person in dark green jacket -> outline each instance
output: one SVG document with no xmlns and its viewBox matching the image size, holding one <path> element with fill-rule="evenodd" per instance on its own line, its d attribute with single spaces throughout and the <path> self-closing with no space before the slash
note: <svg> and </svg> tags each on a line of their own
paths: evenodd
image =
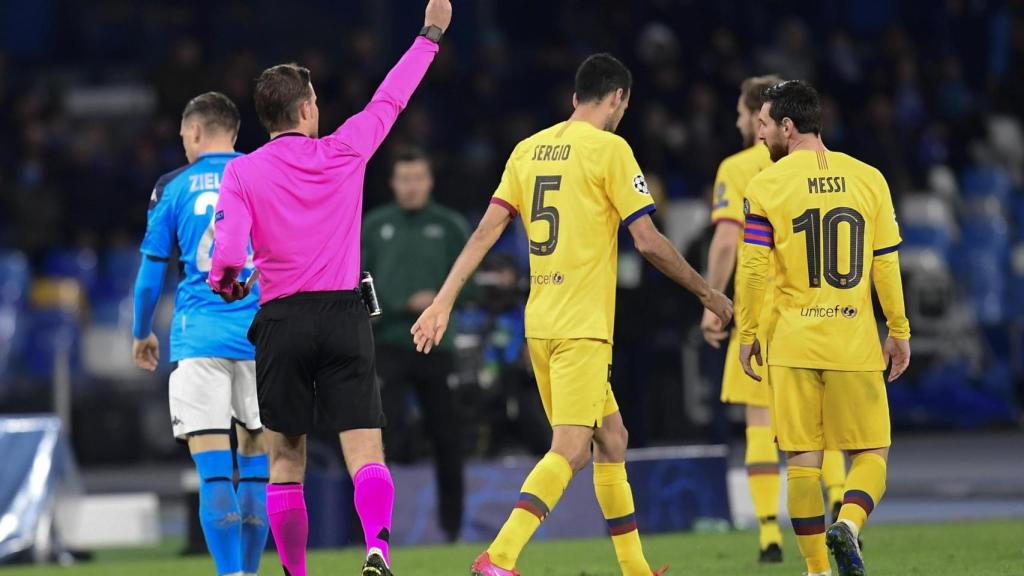
<svg viewBox="0 0 1024 576">
<path fill-rule="evenodd" d="M 448 339 L 429 355 L 417 354 L 409 331 L 420 313 L 429 306 L 469 236 L 467 223 L 461 215 L 432 201 L 433 175 L 429 159 L 421 150 L 407 149 L 395 156 L 390 183 L 396 201 L 374 210 L 364 216 L 362 246 L 363 268 L 372 274 L 383 313 L 374 327 L 377 350 L 377 371 L 383 383 L 382 398 L 389 421 L 384 433 L 385 447 L 389 460 L 400 461 L 411 459 L 409 440 L 415 436 L 410 423 L 409 394 L 415 393 L 422 411 L 426 430 L 434 446 L 441 527 L 450 541 L 458 539 L 463 513 L 463 458 L 458 417 L 449 380 L 454 371 L 454 339 Z"/>
</svg>

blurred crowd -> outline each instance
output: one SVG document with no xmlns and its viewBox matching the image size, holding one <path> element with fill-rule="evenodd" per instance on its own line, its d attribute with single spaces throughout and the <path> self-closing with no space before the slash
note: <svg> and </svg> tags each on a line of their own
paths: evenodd
<svg viewBox="0 0 1024 576">
<path fill-rule="evenodd" d="M 437 178 L 436 199 L 474 220 L 483 210 L 516 141 L 570 115 L 573 70 L 587 54 L 608 50 L 630 65 L 636 78 L 631 107 L 619 131 L 632 145 L 660 202 L 708 202 L 717 164 L 743 145 L 734 126 L 739 83 L 748 75 L 769 73 L 812 81 L 823 94 L 825 144 L 877 166 L 887 178 L 897 201 L 952 179 L 977 166 L 997 166 L 1000 185 L 1007 187 L 1006 211 L 1021 205 L 1023 148 L 995 146 L 997 126 L 1010 126 L 1008 138 L 1015 143 L 1024 113 L 1024 2 L 989 0 L 844 0 L 800 1 L 596 0 L 522 1 L 476 0 L 459 4 L 453 26 L 429 75 L 368 171 L 366 208 L 388 202 L 389 155 L 399 147 L 415 144 L 432 154 Z M 311 68 L 324 134 L 360 108 L 423 23 L 420 2 L 371 0 L 209 1 L 38 0 L 2 3 L 0 46 L 0 249 L 24 252 L 34 276 L 52 274 L 59 250 L 134 253 L 143 233 L 151 188 L 160 175 L 185 163 L 178 134 L 181 109 L 191 97 L 208 90 L 223 91 L 237 103 L 243 117 L 237 150 L 251 151 L 267 140 L 252 107 L 253 78 L 266 66 L 291 60 Z M 629 281 L 621 282 L 616 363 L 630 376 L 620 380 L 638 394 L 621 393 L 624 413 L 645 425 L 631 427 L 638 439 L 680 437 L 684 424 L 656 416 L 670 383 L 680 379 L 679 344 L 689 338 L 700 312 L 638 259 L 623 259 Z M 125 296 L 133 272 L 131 264 L 111 267 L 123 276 Z M 492 327 L 507 310 L 490 313 Z M 511 249 L 521 269 L 525 253 Z M 663 221 L 676 213 L 660 210 Z"/>
<path fill-rule="evenodd" d="M 436 65 L 388 145 L 415 143 L 431 151 L 438 161 L 441 199 L 468 213 L 481 210 L 497 181 L 503 161 L 518 139 L 569 114 L 573 69 L 587 53 L 610 50 L 632 66 L 637 80 L 633 108 L 622 128 L 646 171 L 663 182 L 668 197 L 707 197 L 718 161 L 741 145 L 732 124 L 738 83 L 749 74 L 771 72 L 816 83 L 825 96 L 825 142 L 881 168 L 896 193 L 926 188 L 928 168 L 940 163 L 958 169 L 972 161 L 970 143 L 984 133 L 986 115 L 1005 112 L 1020 118 L 1024 104 L 1024 17 L 1020 3 L 975 0 L 786 2 L 654 0 L 624 3 L 611 1 L 505 2 L 482 0 L 464 5 Z M 415 32 L 421 15 L 416 3 L 312 0 L 283 6 L 271 1 L 149 2 L 45 0 L 31 3 L 5 3 L 6 28 L 0 53 L 0 167 L 3 243 L 37 256 L 56 245 L 110 246 L 135 243 L 141 237 L 149 191 L 157 176 L 184 163 L 177 136 L 179 113 L 189 98 L 205 90 L 221 90 L 234 99 L 244 114 L 238 149 L 251 150 L 266 140 L 252 110 L 252 79 L 267 64 L 296 60 L 312 69 L 326 132 L 360 107 Z M 386 162 L 376 161 L 368 189 L 368 205 L 384 202 Z"/>
</svg>

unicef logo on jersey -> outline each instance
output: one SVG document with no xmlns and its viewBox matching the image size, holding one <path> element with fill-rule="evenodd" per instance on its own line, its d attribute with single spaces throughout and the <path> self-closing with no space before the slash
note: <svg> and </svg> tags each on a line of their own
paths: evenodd
<svg viewBox="0 0 1024 576">
<path fill-rule="evenodd" d="M 530 280 L 531 284 L 540 286 L 544 285 L 561 286 L 565 281 L 565 275 L 557 271 L 552 273 L 531 275 Z"/>
<path fill-rule="evenodd" d="M 641 194 L 648 195 L 650 194 L 645 178 L 642 174 L 637 174 L 633 179 L 633 186 L 636 191 Z"/>
<path fill-rule="evenodd" d="M 806 318 L 835 319 L 841 318 L 850 319 L 857 318 L 858 310 L 856 307 L 847 305 L 845 306 L 835 305 L 833 306 L 825 306 L 802 308 L 799 315 Z"/>
</svg>

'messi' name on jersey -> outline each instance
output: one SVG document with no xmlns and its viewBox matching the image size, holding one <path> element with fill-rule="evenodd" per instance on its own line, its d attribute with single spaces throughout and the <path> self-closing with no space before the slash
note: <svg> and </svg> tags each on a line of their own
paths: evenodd
<svg viewBox="0 0 1024 576">
<path fill-rule="evenodd" d="M 532 158 L 533 161 L 563 161 L 568 160 L 571 150 L 571 145 L 567 144 L 563 145 L 539 145 L 535 146 L 534 154 Z"/>
<path fill-rule="evenodd" d="M 808 193 L 813 194 L 844 193 L 847 191 L 845 176 L 824 176 L 822 177 L 813 177 L 807 179 L 808 187 Z"/>
<path fill-rule="evenodd" d="M 189 175 L 190 185 L 190 192 L 207 191 L 219 191 L 221 180 L 221 174 L 218 172 L 208 172 Z"/>
</svg>

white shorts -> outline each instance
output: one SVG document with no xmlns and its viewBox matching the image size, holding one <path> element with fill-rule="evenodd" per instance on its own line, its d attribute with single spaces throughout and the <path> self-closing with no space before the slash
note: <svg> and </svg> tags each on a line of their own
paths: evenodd
<svg viewBox="0 0 1024 576">
<path fill-rule="evenodd" d="M 179 361 L 177 368 L 171 373 L 169 381 L 169 400 L 172 428 L 175 437 L 185 441 L 189 436 L 215 433 L 230 433 L 233 418 L 250 431 L 255 432 L 262 429 L 259 410 L 254 361 L 233 360 L 220 358 L 191 358 Z"/>
</svg>

